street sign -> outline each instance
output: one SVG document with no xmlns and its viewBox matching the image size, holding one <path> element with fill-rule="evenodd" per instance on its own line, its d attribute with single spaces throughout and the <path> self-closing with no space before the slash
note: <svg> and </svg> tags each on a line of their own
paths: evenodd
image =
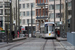
<svg viewBox="0 0 75 50">
<path fill-rule="evenodd" d="M 21 30 L 24 31 L 25 31 L 25 27 L 21 27 Z"/>
<path fill-rule="evenodd" d="M 0 30 L 2 30 L 4 29 L 0 27 Z"/>
</svg>

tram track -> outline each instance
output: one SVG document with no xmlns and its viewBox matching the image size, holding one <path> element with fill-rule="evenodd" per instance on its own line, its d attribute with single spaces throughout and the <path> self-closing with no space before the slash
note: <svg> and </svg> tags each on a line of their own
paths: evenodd
<svg viewBox="0 0 75 50">
<path fill-rule="evenodd" d="M 43 46 L 43 50 L 45 50 L 45 47 L 48 40 L 46 40 Z"/>
<path fill-rule="evenodd" d="M 56 50 L 56 46 L 54 42 L 54 39 L 52 39 L 54 50 Z"/>
<path fill-rule="evenodd" d="M 39 50 L 46 50 L 47 48 L 45 47 L 49 46 L 48 47 L 52 45 L 47 46 L 49 45 L 47 44 L 52 44 L 53 48 L 53 50 L 55 50 L 60 49 L 55 47 L 59 45 L 56 45 L 56 43 L 60 45 L 60 47 L 64 47 L 61 49 L 68 50 L 66 49 L 65 48 L 60 42 L 55 41 L 55 39 L 46 39 L 43 44 L 41 49 Z M 21 42 L 15 44 L 15 43 L 4 47 L 8 47 L 8 49 L 6 50 L 10 50 L 16 47 L 20 46 L 25 43 L 30 42 L 34 40 L 37 40 L 35 39 L 28 40 L 30 39 L 26 40 L 25 40 Z M 2 48 L 3 48 L 3 47 L 2 46 Z"/>
<path fill-rule="evenodd" d="M 52 39 L 53 49 L 53 50 L 57 50 L 55 41 L 53 40 L 55 39 Z M 47 42 L 49 39 L 47 39 L 44 44 L 43 47 L 43 49 L 41 50 L 45 50 L 45 49 Z M 62 46 L 64 50 L 67 50 L 59 41 L 58 45 L 59 44 L 61 48 Z M 57 41 L 57 40 L 56 39 L 56 41 Z"/>
<path fill-rule="evenodd" d="M 56 46 L 54 42 L 54 39 L 52 39 L 54 48 L 54 50 L 57 50 Z M 58 41 L 61 47 L 65 50 L 67 50 L 62 44 Z M 57 41 L 57 40 L 56 39 L 56 41 Z"/>
<path fill-rule="evenodd" d="M 31 39 L 33 40 L 26 41 L 19 44 L 14 45 L 7 49 L 8 50 L 10 50 L 14 48 L 15 47 L 17 47 L 27 42 L 31 42 L 31 41 L 36 39 Z"/>
<path fill-rule="evenodd" d="M 12 48 L 17 47 L 27 42 L 29 42 L 33 40 L 36 40 L 34 39 L 30 39 L 32 40 L 27 39 L 29 40 L 25 40 L 14 42 L 10 44 L 4 45 L 6 46 L 1 46 L 0 48 L 3 48 L 8 47 L 8 49 L 6 50 L 11 50 Z"/>
</svg>

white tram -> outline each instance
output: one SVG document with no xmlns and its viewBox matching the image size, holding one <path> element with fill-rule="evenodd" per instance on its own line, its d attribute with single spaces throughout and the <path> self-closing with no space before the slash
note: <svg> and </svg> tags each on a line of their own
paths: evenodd
<svg viewBox="0 0 75 50">
<path fill-rule="evenodd" d="M 55 38 L 55 31 L 54 26 L 55 28 L 54 22 L 45 22 L 44 25 L 45 26 L 41 28 L 41 32 L 40 36 L 44 38 L 48 38 L 53 37 Z"/>
</svg>

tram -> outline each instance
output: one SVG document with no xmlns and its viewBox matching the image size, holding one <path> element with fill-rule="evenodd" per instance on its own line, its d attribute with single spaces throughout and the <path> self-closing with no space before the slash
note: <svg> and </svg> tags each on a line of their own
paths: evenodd
<svg viewBox="0 0 75 50">
<path fill-rule="evenodd" d="M 45 22 L 44 25 L 43 29 L 42 27 L 41 30 L 40 36 L 44 38 L 49 38 L 54 37 L 55 39 L 55 30 L 54 26 L 55 28 L 54 22 Z"/>
</svg>

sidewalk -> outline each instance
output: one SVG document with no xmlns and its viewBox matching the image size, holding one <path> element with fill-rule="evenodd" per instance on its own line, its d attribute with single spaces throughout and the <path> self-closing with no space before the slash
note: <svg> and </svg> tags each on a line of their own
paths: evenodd
<svg viewBox="0 0 75 50">
<path fill-rule="evenodd" d="M 17 41 L 26 39 L 26 37 L 19 37 L 21 38 L 17 38 L 13 39 L 13 42 Z"/>
<path fill-rule="evenodd" d="M 67 38 L 57 37 L 55 38 L 59 41 L 67 41 Z"/>
<path fill-rule="evenodd" d="M 7 45 L 7 42 L 0 42 L 0 48 L 3 47 L 7 46 L 12 45 L 12 42 L 14 42 L 26 39 L 26 37 L 20 37 L 22 38 L 17 38 L 13 39 L 13 40 L 10 44 L 10 41 Z"/>
<path fill-rule="evenodd" d="M 74 46 L 67 41 L 60 41 L 60 42 L 66 50 L 75 50 L 75 46 Z"/>
<path fill-rule="evenodd" d="M 59 42 L 60 40 L 60 42 L 65 49 L 68 50 L 75 50 L 75 46 L 74 46 L 67 41 L 67 38 L 56 37 L 58 38 L 56 38 Z"/>
</svg>

